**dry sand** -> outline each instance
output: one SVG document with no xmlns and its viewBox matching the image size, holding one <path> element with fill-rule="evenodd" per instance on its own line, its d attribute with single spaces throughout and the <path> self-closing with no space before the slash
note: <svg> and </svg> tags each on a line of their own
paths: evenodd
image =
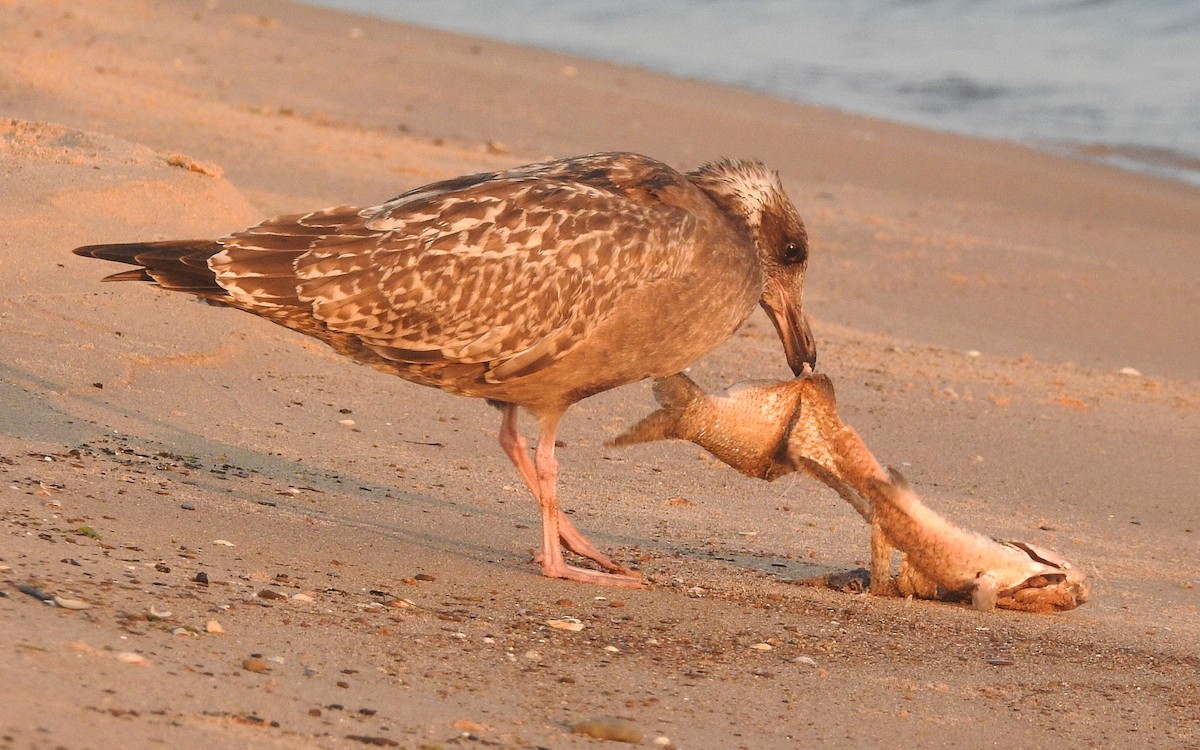
<svg viewBox="0 0 1200 750">
<path fill-rule="evenodd" d="M 259 747 L 603 747 L 568 728 L 589 716 L 621 716 L 683 748 L 902 747 L 1200 748 L 1199 486 L 1200 190 L 1004 144 L 943 135 L 604 64 L 266 0 L 262 2 L 0 1 L 0 116 L 0 176 L 0 748 Z M 428 180 L 602 148 L 640 150 L 685 168 L 717 155 L 758 156 L 780 170 L 815 242 L 807 302 L 844 414 L 883 460 L 902 466 L 930 504 L 973 529 L 1043 544 L 1085 567 L 1094 580 L 1094 602 L 1064 615 L 982 614 L 955 605 L 883 599 L 798 586 L 789 581 L 861 566 L 869 550 L 865 526 L 830 491 L 803 477 L 756 483 L 677 442 L 617 450 L 602 444 L 654 406 L 644 384 L 582 402 L 563 427 L 564 498 L 582 529 L 654 583 L 647 591 L 613 591 L 540 578 L 529 556 L 537 538 L 535 508 L 495 442 L 496 412 L 359 367 L 267 322 L 139 285 L 98 285 L 106 266 L 68 253 L 90 242 L 219 235 L 278 212 L 378 201 Z M 787 377 L 778 340 L 759 313 L 730 342 L 691 371 L 710 390 L 750 377 Z M 17 584 L 93 605 L 79 610 L 44 605 Z M 580 619 L 579 633 L 546 626 L 560 616 Z"/>
</svg>

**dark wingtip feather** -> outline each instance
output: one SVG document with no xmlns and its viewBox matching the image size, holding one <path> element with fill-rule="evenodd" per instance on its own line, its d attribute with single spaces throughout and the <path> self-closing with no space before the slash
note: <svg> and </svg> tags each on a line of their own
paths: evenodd
<svg viewBox="0 0 1200 750">
<path fill-rule="evenodd" d="M 219 250 L 219 244 L 211 240 L 171 240 L 167 241 L 126 243 L 116 243 L 87 245 L 75 248 L 72 252 L 79 256 L 125 263 L 132 265 L 146 265 L 139 257 L 148 254 L 157 256 L 181 259 L 197 251 L 211 250 L 208 255 Z"/>
<path fill-rule="evenodd" d="M 132 259 L 132 253 L 128 254 L 119 251 L 123 248 L 143 247 L 139 245 L 102 244 L 96 245 L 87 245 L 75 248 L 72 252 L 78 256 L 136 264 Z"/>
<path fill-rule="evenodd" d="M 88 245 L 75 248 L 72 253 L 80 256 L 128 264 L 139 268 L 106 276 L 103 281 L 141 281 L 155 283 L 165 289 L 188 292 L 204 296 L 226 296 L 225 290 L 216 283 L 215 274 L 208 268 L 207 259 L 221 249 L 219 243 L 209 240 L 172 240 L 170 241 Z"/>
<path fill-rule="evenodd" d="M 100 280 L 103 282 L 138 281 L 153 282 L 154 280 L 144 268 L 138 268 L 112 274 L 104 277 Z"/>
</svg>

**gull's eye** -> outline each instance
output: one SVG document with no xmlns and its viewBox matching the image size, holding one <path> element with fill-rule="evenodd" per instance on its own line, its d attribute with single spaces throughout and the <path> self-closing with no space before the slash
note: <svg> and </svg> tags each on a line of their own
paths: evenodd
<svg viewBox="0 0 1200 750">
<path fill-rule="evenodd" d="M 781 258 L 784 263 L 789 265 L 801 263 L 807 260 L 807 249 L 804 245 L 794 242 L 789 242 L 782 248 Z"/>
</svg>

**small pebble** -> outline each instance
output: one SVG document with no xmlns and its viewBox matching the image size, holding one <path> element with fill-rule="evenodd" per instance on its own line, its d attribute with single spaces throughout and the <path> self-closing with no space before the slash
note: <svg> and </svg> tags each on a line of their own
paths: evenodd
<svg viewBox="0 0 1200 750">
<path fill-rule="evenodd" d="M 1140 371 L 1132 367 L 1123 367 L 1117 373 L 1124 376 L 1139 377 L 1143 374 Z"/>
<path fill-rule="evenodd" d="M 314 598 L 312 596 L 302 593 L 296 593 L 291 598 L 292 601 L 303 602 L 313 602 Z"/>
<path fill-rule="evenodd" d="M 1015 663 L 1013 661 L 1005 658 L 990 658 L 986 660 L 986 663 L 992 666 L 1011 666 Z"/>
<path fill-rule="evenodd" d="M 206 624 L 206 632 L 210 634 L 224 634 L 225 631 L 222 625 L 216 620 L 209 620 Z"/>
<path fill-rule="evenodd" d="M 196 510 L 196 505 L 191 502 L 184 502 L 180 504 L 180 508 L 184 510 Z"/>
<path fill-rule="evenodd" d="M 763 642 L 754 644 L 749 647 L 754 650 L 765 651 L 771 650 L 774 648 L 771 644 Z"/>
<path fill-rule="evenodd" d="M 116 659 L 123 663 L 142 666 L 147 665 L 147 660 L 139 654 L 132 652 L 121 652 L 116 655 Z"/>
<path fill-rule="evenodd" d="M 271 589 L 264 589 L 258 592 L 257 596 L 262 599 L 273 600 L 288 599 L 287 595 Z"/>
<path fill-rule="evenodd" d="M 92 604 L 80 600 L 65 598 L 55 595 L 53 599 L 54 604 L 61 608 L 73 610 L 84 610 L 92 607 Z"/>
<path fill-rule="evenodd" d="M 210 581 L 206 572 L 201 571 L 196 574 L 192 581 L 203 585 L 208 585 Z"/>
<path fill-rule="evenodd" d="M 247 671 L 258 673 L 265 673 L 271 670 L 266 661 L 260 657 L 248 657 L 242 661 L 242 668 Z"/>
<path fill-rule="evenodd" d="M 228 541 L 223 539 L 218 539 L 211 542 L 215 545 L 231 547 L 235 547 L 234 543 Z"/>
<path fill-rule="evenodd" d="M 817 667 L 817 662 L 810 657 L 806 656 L 799 656 L 792 661 L 795 663 L 801 664 L 812 667 Z"/>
<path fill-rule="evenodd" d="M 339 420 L 338 424 L 345 427 L 352 427 L 356 424 L 355 420 L 351 419 L 343 419 Z"/>
<path fill-rule="evenodd" d="M 488 731 L 488 726 L 469 720 L 464 719 L 456 721 L 452 724 L 453 728 L 466 732 L 476 734 L 481 734 Z"/>
<path fill-rule="evenodd" d="M 563 618 L 547 620 L 545 624 L 554 629 L 563 630 L 573 632 L 580 632 L 584 627 L 583 623 L 579 619 L 569 617 Z"/>
<path fill-rule="evenodd" d="M 574 724 L 571 728 L 571 733 L 594 738 L 636 744 L 643 743 L 644 733 L 640 726 L 630 720 L 611 717 L 596 717 Z"/>
</svg>

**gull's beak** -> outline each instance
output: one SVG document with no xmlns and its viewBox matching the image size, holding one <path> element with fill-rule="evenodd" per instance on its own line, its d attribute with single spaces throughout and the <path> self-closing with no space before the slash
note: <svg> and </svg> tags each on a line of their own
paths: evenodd
<svg viewBox="0 0 1200 750">
<path fill-rule="evenodd" d="M 779 281 L 773 279 L 768 282 L 761 304 L 771 319 L 782 342 L 788 364 L 796 376 L 815 369 L 816 359 L 816 347 L 808 317 Z"/>
</svg>

